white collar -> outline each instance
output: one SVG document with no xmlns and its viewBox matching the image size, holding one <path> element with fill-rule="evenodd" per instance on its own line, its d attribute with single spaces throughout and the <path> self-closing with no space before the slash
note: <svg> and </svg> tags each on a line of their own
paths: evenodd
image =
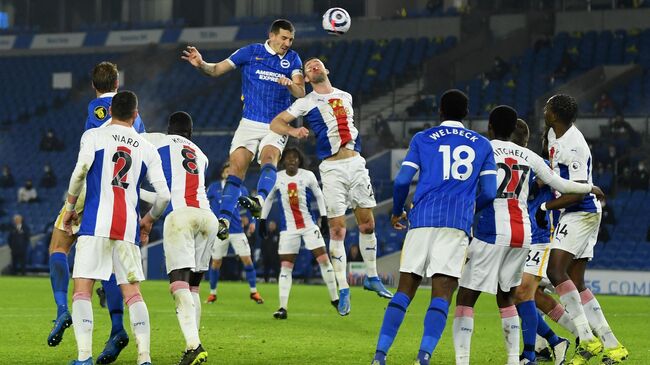
<svg viewBox="0 0 650 365">
<path fill-rule="evenodd" d="M 465 128 L 465 127 L 462 122 L 450 120 L 446 120 L 441 123 L 440 126 L 454 127 L 461 128 Z"/>
<path fill-rule="evenodd" d="M 280 55 L 275 52 L 270 46 L 269 44 L 269 40 L 267 40 L 264 44 L 266 51 L 272 55 L 277 55 L 281 60 L 286 54 L 285 52 L 285 55 Z"/>
<path fill-rule="evenodd" d="M 111 97 L 111 98 L 116 95 L 116 92 L 110 92 L 102 94 L 97 98 L 100 98 Z"/>
</svg>

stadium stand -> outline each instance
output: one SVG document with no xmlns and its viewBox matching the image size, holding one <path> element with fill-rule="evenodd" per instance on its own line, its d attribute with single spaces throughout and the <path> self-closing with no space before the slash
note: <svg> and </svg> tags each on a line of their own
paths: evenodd
<svg viewBox="0 0 650 365">
<path fill-rule="evenodd" d="M 55 55 L 0 57 L 0 67 L 11 70 L 8 81 L 0 84 L 0 92 L 8 96 L 9 102 L 0 104 L 0 153 L 11 168 L 19 186 L 28 178 L 38 182 L 42 173 L 42 166 L 49 163 L 59 178 L 57 186 L 47 189 L 39 188 L 39 202 L 29 203 L 16 203 L 16 189 L 0 189 L 0 197 L 4 200 L 3 207 L 9 214 L 0 219 L 7 222 L 13 213 L 21 213 L 35 232 L 43 232 L 43 227 L 48 227 L 58 211 L 67 185 L 67 178 L 72 171 L 85 118 L 87 102 L 92 98 L 88 73 L 94 65 L 103 60 L 117 60 L 118 65 L 132 81 L 126 88 L 136 91 L 140 97 L 140 112 L 149 131 L 161 130 L 167 114 L 178 109 L 185 109 L 194 117 L 196 131 L 209 132 L 195 138 L 215 167 L 226 159 L 231 136 L 241 115 L 240 77 L 234 73 L 216 81 L 197 72 L 182 62 L 158 65 L 153 72 L 136 68 L 127 59 L 134 56 L 121 53 Z M 362 40 L 330 42 L 316 41 L 298 50 L 304 59 L 314 56 L 321 57 L 332 71 L 333 84 L 356 95 L 380 92 L 388 87 L 388 79 L 405 75 L 409 68 L 452 47 L 457 41 L 453 38 L 424 38 L 386 41 Z M 61 152 L 45 152 L 38 149 L 40 139 L 47 129 L 52 127 L 67 148 Z M 47 269 L 47 244 L 40 241 L 31 247 L 28 259 L 31 270 Z M 74 86 L 72 90 L 52 90 L 52 72 L 71 72 Z M 204 58 L 210 60 L 225 59 L 234 49 L 203 51 Z M 390 195 L 390 179 L 385 176 L 377 176 L 382 200 Z M 253 173 L 247 177 L 247 186 L 255 186 L 258 177 Z M 346 242 L 357 241 L 358 232 L 350 232 Z M 14 164 L 18 159 L 31 161 L 28 165 Z M 4 233 L 0 237 L 0 244 L 5 242 Z M 312 262 L 308 254 L 304 259 Z"/>
</svg>

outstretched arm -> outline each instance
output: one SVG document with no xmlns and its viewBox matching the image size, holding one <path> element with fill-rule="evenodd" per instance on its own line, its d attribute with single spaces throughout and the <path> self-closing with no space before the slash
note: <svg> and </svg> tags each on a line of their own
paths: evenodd
<svg viewBox="0 0 650 365">
<path fill-rule="evenodd" d="M 188 46 L 183 52 L 181 58 L 189 62 L 193 66 L 198 69 L 206 75 L 214 77 L 218 77 L 230 71 L 235 69 L 235 67 L 232 63 L 227 60 L 222 61 L 217 63 L 208 63 L 203 60 L 202 56 L 196 48 L 192 46 Z"/>
</svg>

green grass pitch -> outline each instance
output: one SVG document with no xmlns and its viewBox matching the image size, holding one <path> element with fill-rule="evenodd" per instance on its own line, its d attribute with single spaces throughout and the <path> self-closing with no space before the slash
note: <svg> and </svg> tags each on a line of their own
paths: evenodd
<svg viewBox="0 0 650 365">
<path fill-rule="evenodd" d="M 293 285 L 289 306 L 289 320 L 279 321 L 272 318 L 272 314 L 277 308 L 277 284 L 260 284 L 259 289 L 267 303 L 258 306 L 248 298 L 248 289 L 246 283 L 221 282 L 219 289 L 219 301 L 215 304 L 203 306 L 201 339 L 209 354 L 209 363 L 218 364 L 369 364 L 372 358 L 379 329 L 387 301 L 370 292 L 352 288 L 352 311 L 348 317 L 340 317 L 331 306 L 325 287 L 318 285 Z M 55 311 L 48 278 L 18 278 L 0 277 L 0 364 L 65 364 L 76 356 L 76 346 L 72 327 L 68 329 L 61 344 L 54 348 L 47 347 L 46 340 Z M 626 364 L 650 364 L 650 298 L 598 296 L 611 326 L 621 342 L 627 346 L 631 355 Z M 151 352 L 154 364 L 176 364 L 185 344 L 175 316 L 173 301 L 165 281 L 145 281 L 142 286 L 144 297 L 149 309 L 152 326 Z M 472 344 L 472 364 L 504 364 L 506 359 L 499 318 L 493 296 L 483 295 L 476 308 L 476 324 Z M 388 356 L 388 364 L 410 364 L 416 356 L 422 332 L 422 324 L 429 297 L 429 290 L 421 289 L 411 305 L 397 338 Z M 95 358 L 100 352 L 109 333 L 110 323 L 106 309 L 99 307 L 97 297 L 93 296 L 95 323 L 93 350 Z M 443 336 L 432 358 L 432 364 L 453 364 L 454 358 L 450 316 Z M 134 364 L 136 356 L 134 338 L 114 364 Z M 208 286 L 206 282 L 202 288 L 203 297 L 207 296 Z M 563 330 L 557 330 L 560 335 L 568 336 Z"/>
</svg>

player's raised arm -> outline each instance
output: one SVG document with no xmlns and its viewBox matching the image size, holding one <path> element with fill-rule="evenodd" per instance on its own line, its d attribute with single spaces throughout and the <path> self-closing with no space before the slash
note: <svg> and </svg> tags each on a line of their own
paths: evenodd
<svg viewBox="0 0 650 365">
<path fill-rule="evenodd" d="M 270 125 L 270 129 L 274 132 L 281 135 L 288 135 L 300 139 L 308 137 L 309 133 L 308 129 L 304 127 L 295 128 L 290 125 L 291 122 L 297 118 L 287 111 L 283 111 L 273 119 Z"/>
<path fill-rule="evenodd" d="M 204 61 L 201 54 L 195 47 L 191 46 L 187 46 L 186 50 L 184 50 L 181 58 L 189 62 L 193 66 L 198 69 L 206 75 L 214 77 L 218 77 L 230 71 L 236 69 L 232 62 L 227 59 L 217 63 L 209 63 Z"/>
</svg>

